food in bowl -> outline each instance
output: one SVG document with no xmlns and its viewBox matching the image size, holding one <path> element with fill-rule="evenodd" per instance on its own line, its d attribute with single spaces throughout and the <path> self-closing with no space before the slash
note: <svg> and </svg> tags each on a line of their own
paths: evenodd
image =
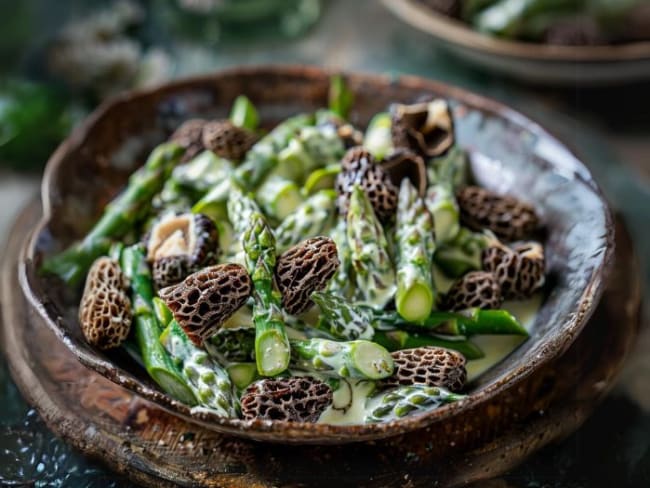
<svg viewBox="0 0 650 488">
<path fill-rule="evenodd" d="M 644 0 L 418 0 L 423 4 L 439 13 L 465 22 L 478 31 L 496 37 L 556 45 L 597 45 L 616 44 L 650 40 L 650 3 Z"/>
<path fill-rule="evenodd" d="M 541 223 L 531 204 L 472 185 L 465 153 L 455 145 L 453 116 L 448 101 L 436 99 L 410 105 L 396 103 L 373 119 L 364 133 L 344 119 L 352 102 L 342 80 L 333 79 L 329 107 L 310 114 L 296 114 L 263 134 L 254 105 L 242 95 L 235 101 L 229 120 L 188 120 L 154 151 L 82 241 L 44 262 L 43 271 L 60 277 L 70 288 L 86 280 L 79 309 L 79 325 L 88 343 L 100 349 L 125 348 L 167 394 L 197 409 L 207 409 L 224 417 L 343 424 L 384 422 L 427 411 L 463 399 L 464 384 L 501 359 L 529 334 L 525 327 L 539 302 L 544 279 L 544 247 L 535 239 Z M 499 334 L 517 339 L 498 351 L 486 340 Z"/>
</svg>

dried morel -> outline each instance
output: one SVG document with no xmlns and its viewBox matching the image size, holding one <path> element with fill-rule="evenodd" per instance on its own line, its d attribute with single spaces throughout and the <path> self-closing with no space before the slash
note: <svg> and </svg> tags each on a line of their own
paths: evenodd
<svg viewBox="0 0 650 488">
<path fill-rule="evenodd" d="M 424 197 L 427 187 L 427 175 L 425 162 L 419 155 L 407 149 L 401 148 L 393 151 L 381 164 L 382 169 L 388 174 L 394 184 L 399 187 L 404 178 L 408 178 L 416 189 L 421 197 Z"/>
<path fill-rule="evenodd" d="M 118 347 L 128 336 L 132 320 L 131 303 L 126 293 L 127 281 L 117 262 L 107 257 L 100 257 L 93 264 L 88 273 L 84 290 L 79 309 L 79 320 L 83 334 L 88 343 L 101 349 L 108 349 Z"/>
<path fill-rule="evenodd" d="M 545 266 L 544 249 L 538 242 L 516 243 L 511 249 L 498 242 L 494 242 L 482 252 L 482 259 L 483 269 L 492 273 L 499 282 L 504 299 L 517 299 L 529 297 L 543 286 L 545 279 Z"/>
<path fill-rule="evenodd" d="M 219 156 L 232 161 L 239 161 L 243 159 L 245 155 L 255 142 L 256 140 L 255 134 L 246 129 L 237 126 L 226 120 L 215 121 L 209 122 L 204 126 L 202 134 L 202 142 L 204 147 L 212 151 Z"/>
<path fill-rule="evenodd" d="M 454 129 L 453 118 L 447 101 L 439 98 L 429 102 L 408 105 L 396 104 L 391 107 L 392 122 L 391 133 L 394 147 L 410 149 L 426 159 L 443 155 L 454 143 Z"/>
<path fill-rule="evenodd" d="M 275 273 L 276 282 L 282 294 L 282 306 L 284 310 L 293 315 L 299 314 L 309 309 L 314 304 L 310 298 L 313 292 L 323 290 L 340 265 L 336 245 L 333 240 L 327 237 L 315 237 L 302 242 L 292 247 L 286 251 L 278 258 Z"/>
<path fill-rule="evenodd" d="M 332 402 L 332 390 L 327 384 L 317 379 L 306 376 L 288 378 L 266 379 L 256 382 L 249 386 L 241 397 L 241 410 L 244 419 L 251 420 L 257 418 L 267 420 L 279 420 L 297 422 L 316 422 L 322 413 Z"/>
<path fill-rule="evenodd" d="M 460 391 L 464 386 L 467 375 L 465 367 L 466 361 L 463 355 L 458 352 L 443 348 L 430 346 L 395 351 L 391 354 L 394 360 L 395 370 L 394 374 L 380 383 L 380 387 L 395 387 L 401 385 L 425 385 L 435 387 L 442 387 L 452 391 Z"/>
<path fill-rule="evenodd" d="M 207 122 L 206 120 L 200 119 L 189 119 L 180 125 L 170 137 L 169 140 L 177 143 L 186 150 L 182 159 L 184 161 L 188 161 L 192 159 L 197 155 L 204 150 L 202 139 L 203 129 Z"/>
<path fill-rule="evenodd" d="M 213 221 L 208 217 L 202 214 L 185 213 L 180 215 L 170 215 L 162 219 L 154 225 L 146 240 L 147 250 L 147 259 L 151 263 L 154 282 L 157 288 L 163 288 L 178 283 L 190 274 L 202 268 L 216 263 L 219 249 L 219 238 L 218 231 Z"/>
<path fill-rule="evenodd" d="M 456 311 L 470 308 L 493 309 L 499 308 L 503 300 L 500 285 L 495 276 L 491 272 L 475 271 L 466 274 L 459 280 L 454 283 L 447 293 L 442 301 L 442 308 L 448 310 Z"/>
<path fill-rule="evenodd" d="M 359 185 L 369 199 L 378 218 L 384 222 L 388 221 L 394 216 L 397 206 L 398 188 L 394 185 L 389 176 L 375 161 L 373 156 L 367 151 L 361 147 L 356 147 L 349 149 L 342 161 L 342 172 L 337 175 L 335 186 L 338 194 L 337 207 L 342 215 L 346 215 L 349 204 L 350 194 L 354 185 Z"/>
<path fill-rule="evenodd" d="M 159 295 L 165 302 L 171 311 L 175 319 L 194 343 L 199 346 L 210 336 L 237 310 L 244 305 L 252 291 L 252 282 L 248 273 L 243 266 L 236 264 L 223 264 L 209 267 L 190 275 L 180 283 L 160 290 Z"/>
<path fill-rule="evenodd" d="M 461 211 L 461 220 L 465 225 L 473 230 L 479 231 L 487 228 L 500 238 L 509 241 L 521 240 L 531 235 L 539 226 L 539 219 L 532 206 L 513 197 L 500 195 L 476 186 L 467 186 L 457 192 L 457 201 Z"/>
</svg>

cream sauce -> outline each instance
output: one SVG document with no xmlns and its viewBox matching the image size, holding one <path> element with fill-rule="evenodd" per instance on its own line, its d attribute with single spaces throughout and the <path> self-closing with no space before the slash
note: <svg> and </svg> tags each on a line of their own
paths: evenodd
<svg viewBox="0 0 650 488">
<path fill-rule="evenodd" d="M 333 394 L 333 402 L 320 416 L 318 423 L 323 423 L 337 425 L 362 424 L 364 423 L 366 412 L 366 400 L 374 388 L 374 383 L 366 380 L 356 380 L 342 379 L 339 387 Z"/>
</svg>

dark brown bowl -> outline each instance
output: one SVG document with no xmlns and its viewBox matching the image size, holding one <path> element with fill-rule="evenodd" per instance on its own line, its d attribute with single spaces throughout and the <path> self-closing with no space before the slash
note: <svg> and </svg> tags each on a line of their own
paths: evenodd
<svg viewBox="0 0 650 488">
<path fill-rule="evenodd" d="M 25 258 L 20 267 L 20 282 L 28 299 L 50 327 L 83 364 L 175 414 L 218 431 L 252 439 L 292 443 L 348 443 L 388 437 L 427 427 L 428 434 L 459 446 L 485 436 L 551 401 L 555 389 L 542 381 L 527 381 L 532 373 L 562 354 L 579 334 L 600 299 L 614 247 L 614 229 L 607 204 L 588 170 L 566 147 L 529 119 L 491 100 L 443 84 L 412 77 L 395 78 L 355 74 L 344 75 L 356 98 L 351 121 L 362 126 L 391 102 L 411 102 L 435 95 L 450 99 L 455 114 L 458 143 L 472 154 L 472 167 L 479 183 L 496 191 L 511 193 L 535 204 L 546 225 L 549 289 L 530 338 L 504 361 L 473 382 L 467 398 L 429 413 L 387 423 L 347 426 L 225 419 L 204 411 L 194 411 L 159 391 L 128 358 L 119 352 L 107 353 L 95 350 L 83 341 L 76 317 L 79 290 L 67 290 L 57 282 L 37 272 L 44 257 L 56 253 L 83 235 L 143 159 L 181 120 L 191 117 L 224 117 L 236 95 L 245 94 L 256 104 L 265 123 L 273 123 L 298 112 L 316 109 L 326 105 L 330 73 L 314 67 L 257 67 L 236 69 L 177 82 L 149 91 L 126 94 L 102 106 L 60 146 L 48 163 L 43 182 L 42 193 L 44 217 L 26 244 Z"/>
</svg>

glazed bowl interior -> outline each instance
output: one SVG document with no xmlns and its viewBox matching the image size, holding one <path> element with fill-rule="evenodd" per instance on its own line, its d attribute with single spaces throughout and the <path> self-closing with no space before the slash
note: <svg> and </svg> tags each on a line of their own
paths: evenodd
<svg viewBox="0 0 650 488">
<path fill-rule="evenodd" d="M 235 96 L 246 93 L 258 108 L 262 119 L 268 126 L 294 114 L 326 106 L 330 73 L 314 67 L 260 67 L 234 70 L 173 83 L 151 91 L 127 94 L 104 105 L 65 141 L 49 161 L 42 188 L 44 218 L 25 247 L 25 258 L 21 265 L 21 283 L 27 297 L 49 325 L 83 364 L 165 409 L 216 430 L 253 439 L 286 442 L 343 443 L 393 436 L 461 416 L 517 385 L 537 369 L 562 354 L 573 341 L 593 311 L 600 296 L 613 248 L 613 229 L 607 205 L 587 169 L 563 145 L 527 118 L 487 99 L 442 84 L 410 77 L 397 79 L 366 75 L 345 75 L 355 98 L 351 120 L 362 128 L 374 114 L 385 109 L 391 102 L 412 102 L 436 96 L 447 97 L 453 105 L 458 144 L 470 152 L 473 172 L 478 183 L 499 192 L 510 193 L 534 204 L 545 223 L 548 283 L 544 302 L 535 320 L 531 337 L 502 362 L 473 382 L 467 399 L 425 414 L 383 424 L 345 426 L 223 419 L 207 411 L 191 409 L 160 392 L 124 353 L 99 351 L 84 343 L 76 316 L 80 290 L 71 290 L 37 271 L 42 260 L 83 236 L 100 214 L 105 204 L 123 187 L 130 173 L 143 162 L 148 152 L 185 119 L 192 117 L 225 117 Z"/>
</svg>

